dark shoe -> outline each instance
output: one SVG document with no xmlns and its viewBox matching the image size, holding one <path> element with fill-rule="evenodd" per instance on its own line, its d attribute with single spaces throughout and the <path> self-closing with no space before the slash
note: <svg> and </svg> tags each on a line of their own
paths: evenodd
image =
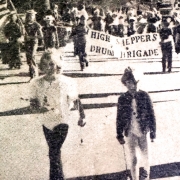
<svg viewBox="0 0 180 180">
<path fill-rule="evenodd" d="M 29 70 L 29 74 L 31 79 L 33 79 L 35 76 L 35 72 L 34 68 L 30 67 Z"/>
<path fill-rule="evenodd" d="M 141 180 L 145 180 L 148 176 L 147 171 L 143 168 L 140 169 L 140 174 L 139 179 Z"/>
<path fill-rule="evenodd" d="M 16 63 L 15 68 L 20 69 L 21 65 L 22 64 L 17 64 Z"/>
<path fill-rule="evenodd" d="M 87 61 L 86 63 L 86 67 L 88 67 L 89 63 Z"/>
<path fill-rule="evenodd" d="M 171 69 L 169 67 L 168 72 L 171 72 Z"/>
<path fill-rule="evenodd" d="M 13 65 L 9 65 L 9 68 L 10 70 L 13 69 L 14 66 Z"/>
<path fill-rule="evenodd" d="M 81 65 L 81 71 L 85 70 L 84 69 L 84 65 Z"/>
</svg>

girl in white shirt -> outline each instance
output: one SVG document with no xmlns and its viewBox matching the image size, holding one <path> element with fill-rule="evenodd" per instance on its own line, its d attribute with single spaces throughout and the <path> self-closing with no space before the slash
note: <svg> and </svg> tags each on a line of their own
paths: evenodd
<svg viewBox="0 0 180 180">
<path fill-rule="evenodd" d="M 43 125 L 43 129 L 47 143 L 49 147 L 50 169 L 50 180 L 60 180 L 64 179 L 60 157 L 61 153 L 60 149 L 67 135 L 68 131 L 68 119 L 71 113 L 71 109 L 78 109 L 80 117 L 78 123 L 79 126 L 83 127 L 86 124 L 82 122 L 85 117 L 84 113 L 83 108 L 77 94 L 76 88 L 71 79 L 64 76 L 60 74 L 61 72 L 61 64 L 59 64 L 60 60 L 56 60 L 57 56 L 54 55 L 52 51 L 46 51 L 43 55 L 41 59 L 39 67 L 41 71 L 42 71 L 46 74 L 44 75 L 32 80 L 31 85 L 31 94 L 30 105 L 32 110 L 38 110 L 43 113 L 43 119 L 42 121 Z"/>
</svg>

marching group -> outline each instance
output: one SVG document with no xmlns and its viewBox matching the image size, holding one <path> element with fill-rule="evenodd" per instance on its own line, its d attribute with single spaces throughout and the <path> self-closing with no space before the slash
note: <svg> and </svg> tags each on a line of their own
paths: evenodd
<svg viewBox="0 0 180 180">
<path fill-rule="evenodd" d="M 39 22 L 36 21 L 36 14 L 38 13 L 33 10 L 27 10 L 25 21 L 24 25 L 16 13 L 9 16 L 10 19 L 8 25 L 7 23 L 4 29 L 4 33 L 8 43 L 6 47 L 1 49 L 2 59 L 3 63 L 9 64 L 9 69 L 21 67 L 20 50 L 21 42 L 24 36 L 24 47 L 26 55 L 27 63 L 29 66 L 30 77 L 33 78 L 37 72 L 37 67 L 35 57 L 37 47 L 40 45 L 45 47 L 45 49 L 52 48 L 58 48 L 63 45 L 59 43 L 63 37 L 57 37 L 59 36 L 57 28 L 60 22 L 65 23 L 72 28 L 71 34 L 68 38 L 72 38 L 74 45 L 74 56 L 78 55 L 81 69 L 82 70 L 89 65 L 86 49 L 86 45 L 87 39 L 86 40 L 87 29 L 90 28 L 97 31 L 101 31 L 121 38 L 127 36 L 146 33 L 159 33 L 161 39 L 162 59 L 162 71 L 166 72 L 166 62 L 168 62 L 168 72 L 171 72 L 172 62 L 172 50 L 174 46 L 176 53 L 180 53 L 180 14 L 176 11 L 170 16 L 163 17 L 156 8 L 152 8 L 151 11 L 143 10 L 137 10 L 136 6 L 127 8 L 117 8 L 113 10 L 106 9 L 106 11 L 99 7 L 93 7 L 89 6 L 87 7 L 82 3 L 79 3 L 67 6 L 61 15 L 58 10 L 58 6 L 54 5 L 52 10 L 47 10 L 46 12 Z"/>
<path fill-rule="evenodd" d="M 91 28 L 98 31 L 103 31 L 109 34 L 120 37 L 129 36 L 136 34 L 149 33 L 159 33 L 161 38 L 162 60 L 163 72 L 166 72 L 166 61 L 168 61 L 168 71 L 171 72 L 172 62 L 172 49 L 174 45 L 177 53 L 180 53 L 180 18 L 177 13 L 164 19 L 155 8 L 151 11 L 139 11 L 137 16 L 137 9 L 133 8 L 113 10 L 113 11 L 108 10 L 105 12 L 100 8 L 87 8 L 81 3 L 66 9 L 62 15 L 59 15 L 55 4 L 55 11 L 49 10 L 43 19 L 42 25 L 36 21 L 36 12 L 33 10 L 27 10 L 23 31 L 19 25 L 19 20 L 16 14 L 11 14 L 9 23 L 5 26 L 4 31 L 6 37 L 8 41 L 8 50 L 1 50 L 3 63 L 8 63 L 10 69 L 15 68 L 20 68 L 21 64 L 20 55 L 20 47 L 19 38 L 24 35 L 24 45 L 27 62 L 29 69 L 30 77 L 33 78 L 31 84 L 32 89 L 31 94 L 30 104 L 32 111 L 39 111 L 43 112 L 43 131 L 49 148 L 50 170 L 50 180 L 57 180 L 64 179 L 61 161 L 60 160 L 61 150 L 60 150 L 68 132 L 68 126 L 66 121 L 73 110 L 77 109 L 79 113 L 78 125 L 82 127 L 86 124 L 82 121 L 85 117 L 83 107 L 77 93 L 77 89 L 71 80 L 61 74 L 62 70 L 62 65 L 59 59 L 60 55 L 54 54 L 52 49 L 60 47 L 57 29 L 58 22 L 62 21 L 71 25 L 72 31 L 70 36 L 73 40 L 74 46 L 74 54 L 79 56 L 81 70 L 90 64 L 87 59 L 86 46 L 87 41 L 86 38 L 87 28 Z M 126 140 L 130 152 L 129 167 L 131 171 L 131 177 L 133 180 L 149 178 L 149 173 L 150 169 L 148 159 L 147 135 L 150 131 L 150 137 L 152 140 L 156 138 L 156 123 L 155 116 L 151 100 L 149 96 L 146 92 L 137 89 L 138 80 L 133 74 L 132 68 L 127 68 L 124 73 L 121 79 L 122 83 L 126 86 L 128 91 L 122 94 L 118 100 L 117 113 L 117 138 L 120 144 L 124 145 Z M 44 75 L 34 79 L 38 69 L 35 58 L 36 52 L 39 45 L 45 46 L 45 51 L 40 59 L 39 69 L 44 72 Z M 136 148 L 139 147 L 144 159 L 145 165 L 143 171 L 139 174 L 138 170 Z"/>
</svg>

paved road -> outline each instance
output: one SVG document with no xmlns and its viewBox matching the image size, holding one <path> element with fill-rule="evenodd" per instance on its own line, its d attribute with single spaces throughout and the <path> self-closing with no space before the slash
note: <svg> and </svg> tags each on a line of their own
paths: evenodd
<svg viewBox="0 0 180 180">
<path fill-rule="evenodd" d="M 179 133 L 180 125 L 179 121 L 180 93 L 180 83 L 179 79 L 180 75 L 180 62 L 177 55 L 173 63 L 173 73 L 161 74 L 161 64 L 160 59 L 136 61 L 138 60 L 125 61 L 114 59 L 108 59 L 98 56 L 90 56 L 90 66 L 81 73 L 77 57 L 73 57 L 72 49 L 72 44 L 69 44 L 64 50 L 64 74 L 71 77 L 77 82 L 80 96 L 85 109 L 86 119 L 87 125 L 82 129 L 77 126 L 77 116 L 74 112 L 73 117 L 69 122 L 70 126 L 68 135 L 62 149 L 62 157 L 63 167 L 66 178 L 81 177 L 89 176 L 89 179 L 114 179 L 119 176 L 121 172 L 125 170 L 125 165 L 122 147 L 118 143 L 116 139 L 115 123 L 116 115 L 116 105 L 118 97 L 120 93 L 126 91 L 120 80 L 124 69 L 129 66 L 136 70 L 136 76 L 139 77 L 139 88 L 148 91 L 153 101 L 157 120 L 157 138 L 154 143 L 150 143 L 151 166 L 152 178 L 168 177 L 165 179 L 170 179 L 170 176 L 176 176 L 171 179 L 180 179 L 180 168 Z M 41 114 L 28 114 L 27 109 L 29 105 L 28 99 L 29 97 L 28 68 L 24 60 L 22 69 L 18 70 L 8 70 L 8 66 L 0 64 L 0 86 L 1 96 L 0 101 L 1 105 L 0 110 L 0 161 L 3 165 L 0 166 L 0 179 L 7 180 L 25 180 L 44 180 L 48 179 L 49 168 L 48 151 L 47 145 L 42 131 Z M 37 56 L 38 60 L 41 55 L 40 52 Z M 83 138 L 83 143 L 79 142 Z"/>
</svg>

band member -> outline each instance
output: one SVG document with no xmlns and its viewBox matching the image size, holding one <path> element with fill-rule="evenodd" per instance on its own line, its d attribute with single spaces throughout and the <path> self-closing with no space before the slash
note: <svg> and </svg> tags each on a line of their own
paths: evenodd
<svg viewBox="0 0 180 180">
<path fill-rule="evenodd" d="M 46 49 L 51 48 L 58 48 L 59 44 L 58 42 L 58 38 L 57 29 L 55 25 L 53 24 L 54 18 L 52 15 L 47 15 L 47 17 L 46 15 L 44 19 L 45 23 L 45 24 L 42 29 L 44 39 L 45 47 Z"/>
<path fill-rule="evenodd" d="M 139 180 L 139 178 L 145 178 L 149 179 L 149 174 L 150 170 L 148 152 L 147 134 L 150 130 L 150 136 L 151 140 L 155 139 L 156 135 L 156 122 L 153 107 L 149 95 L 145 92 L 137 89 L 138 82 L 135 78 L 130 68 L 126 68 L 121 80 L 124 85 L 126 86 L 128 91 L 120 96 L 118 100 L 117 115 L 117 138 L 120 144 L 124 145 L 126 141 L 128 153 L 128 168 L 130 168 L 131 174 L 133 180 Z M 143 159 L 144 163 L 143 170 L 139 176 L 139 168 L 136 163 L 140 161 L 137 158 L 137 149 L 140 149 L 141 155 Z"/>
<path fill-rule="evenodd" d="M 27 64 L 29 65 L 29 69 L 30 77 L 32 78 L 36 75 L 38 75 L 37 65 L 36 64 L 35 55 L 37 50 L 38 44 L 38 40 L 41 40 L 42 45 L 43 44 L 43 40 L 42 42 L 43 37 L 42 30 L 41 31 L 41 26 L 40 24 L 36 22 L 36 12 L 33 10 L 28 10 L 26 14 L 25 29 L 26 33 L 25 34 L 25 46 L 26 54 Z"/>
<path fill-rule="evenodd" d="M 172 32 L 170 28 L 168 27 L 169 25 L 169 23 L 165 21 L 164 23 L 163 21 L 163 27 L 160 31 L 159 34 L 160 32 L 161 43 L 160 41 L 162 53 L 162 71 L 165 72 L 166 70 L 166 62 L 168 62 L 168 67 L 167 65 L 168 71 L 169 72 L 171 72 L 172 64 L 172 55 L 173 39 Z"/>
<path fill-rule="evenodd" d="M 10 22 L 6 25 L 4 29 L 4 33 L 8 41 L 8 50 L 5 51 L 6 55 L 6 61 L 9 65 L 9 68 L 12 69 L 13 67 L 16 68 L 20 69 L 21 64 L 20 53 L 20 44 L 18 40 L 21 36 L 22 35 L 20 27 L 18 23 L 17 22 L 17 16 L 16 14 L 12 14 L 11 16 L 10 14 Z"/>
</svg>

